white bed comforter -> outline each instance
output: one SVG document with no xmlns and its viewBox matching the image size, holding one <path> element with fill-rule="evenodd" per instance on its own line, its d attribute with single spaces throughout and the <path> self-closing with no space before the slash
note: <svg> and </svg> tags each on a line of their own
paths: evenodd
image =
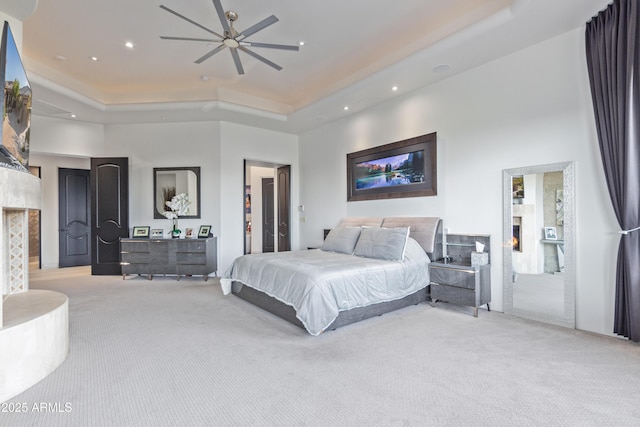
<svg viewBox="0 0 640 427">
<path fill-rule="evenodd" d="M 221 279 L 222 287 L 229 289 L 232 281 L 238 282 L 261 291 L 294 308 L 299 319 L 311 335 L 318 335 L 332 323 L 341 311 L 363 306 L 399 299 L 427 286 L 429 282 L 428 275 L 429 258 L 417 242 L 409 237 L 403 261 L 387 261 L 324 251 L 318 249 L 289 252 L 244 255 L 237 258 Z"/>
</svg>

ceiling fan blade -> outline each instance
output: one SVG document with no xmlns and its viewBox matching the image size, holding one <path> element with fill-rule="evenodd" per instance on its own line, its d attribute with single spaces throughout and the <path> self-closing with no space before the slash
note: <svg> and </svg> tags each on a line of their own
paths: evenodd
<svg viewBox="0 0 640 427">
<path fill-rule="evenodd" d="M 217 13 L 220 20 L 223 28 L 226 34 L 230 32 L 230 27 L 228 22 L 227 21 L 226 17 L 225 12 L 221 4 L 220 0 L 212 0 Z"/>
<path fill-rule="evenodd" d="M 241 38 L 246 38 L 267 27 L 268 26 L 278 22 L 278 18 L 274 15 L 272 15 L 239 33 L 236 37 L 236 39 Z"/>
<path fill-rule="evenodd" d="M 239 49 L 253 57 L 279 71 L 282 70 L 282 67 L 265 58 L 260 55 L 253 52 L 245 47 L 241 46 L 240 46 L 236 49 Z"/>
<path fill-rule="evenodd" d="M 181 37 L 165 36 L 160 36 L 161 39 L 166 40 L 171 40 L 192 41 L 213 42 L 215 42 L 219 43 L 223 41 L 221 40 L 208 39 L 198 38 Z"/>
<path fill-rule="evenodd" d="M 290 45 L 272 44 L 268 43 L 250 42 L 243 42 L 243 44 L 253 47 L 269 48 L 286 50 L 299 51 L 299 46 L 295 45 Z"/>
<path fill-rule="evenodd" d="M 220 38 L 221 39 L 225 38 L 219 34 L 200 24 L 184 16 L 179 13 L 174 11 L 167 7 L 163 5 L 158 6 L 164 10 L 200 28 Z"/>
<path fill-rule="evenodd" d="M 244 70 L 243 68 L 236 48 L 232 48 L 230 49 L 238 74 L 243 75 L 244 75 Z"/>
<path fill-rule="evenodd" d="M 199 64 L 208 59 L 225 48 L 226 48 L 226 45 L 222 44 L 221 45 L 212 50 L 200 58 L 193 62 Z"/>
</svg>

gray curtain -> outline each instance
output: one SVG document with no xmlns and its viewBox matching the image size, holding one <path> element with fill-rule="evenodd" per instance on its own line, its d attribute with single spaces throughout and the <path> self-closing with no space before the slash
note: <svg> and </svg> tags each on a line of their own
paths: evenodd
<svg viewBox="0 0 640 427">
<path fill-rule="evenodd" d="M 623 232 L 619 246 L 617 262 L 614 333 L 627 337 L 633 341 L 640 342 L 640 230 L 627 232 L 640 226 L 640 78 L 640 29 L 639 0 L 616 0 L 586 24 L 586 55 L 600 149 L 609 193 L 618 222 Z"/>
</svg>

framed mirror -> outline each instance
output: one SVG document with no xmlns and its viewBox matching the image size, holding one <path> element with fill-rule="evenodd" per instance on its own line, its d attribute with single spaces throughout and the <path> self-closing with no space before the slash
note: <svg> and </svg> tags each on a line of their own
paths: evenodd
<svg viewBox="0 0 640 427">
<path fill-rule="evenodd" d="M 166 202 L 171 200 L 175 196 L 183 193 L 187 194 L 190 203 L 188 215 L 181 215 L 180 218 L 201 218 L 200 208 L 201 204 L 200 185 L 200 167 L 178 167 L 172 168 L 169 167 L 165 168 L 153 168 L 154 180 L 154 219 L 165 219 L 162 213 L 170 208 L 166 207 Z"/>
<path fill-rule="evenodd" d="M 575 269 L 574 162 L 550 164 L 503 170 L 503 234 L 504 238 L 503 271 L 504 313 L 566 327 L 575 328 Z"/>
</svg>

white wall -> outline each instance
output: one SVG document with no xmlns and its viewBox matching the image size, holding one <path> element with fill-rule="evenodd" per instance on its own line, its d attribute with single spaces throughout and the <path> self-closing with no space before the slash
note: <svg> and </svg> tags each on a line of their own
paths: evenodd
<svg viewBox="0 0 640 427">
<path fill-rule="evenodd" d="M 104 125 L 66 119 L 62 119 L 40 116 L 33 116 L 30 131 L 30 152 L 45 154 L 51 154 L 75 157 L 92 157 L 106 156 L 109 150 L 104 141 Z"/>
<path fill-rule="evenodd" d="M 30 152 L 30 166 L 37 166 L 41 168 L 41 235 L 41 261 L 43 269 L 57 268 L 59 264 L 59 237 L 58 233 L 59 225 L 58 172 L 59 168 L 78 169 L 90 170 L 90 160 L 86 158 L 46 155 Z"/>
<path fill-rule="evenodd" d="M 299 249 L 299 226 L 296 207 L 299 203 L 299 186 L 298 137 L 294 135 L 230 123 L 221 122 L 221 156 L 224 160 L 220 166 L 220 172 L 224 179 L 224 184 L 221 193 L 221 237 L 223 252 L 220 256 L 222 269 L 221 271 L 225 271 L 235 258 L 243 254 L 244 224 L 244 179 L 243 172 L 245 159 L 283 165 L 291 165 L 291 221 L 290 228 L 292 250 Z"/>
<path fill-rule="evenodd" d="M 105 143 L 109 148 L 110 156 L 129 157 L 129 192 L 130 226 L 148 225 L 152 228 L 160 228 L 168 231 L 171 227 L 171 220 L 154 218 L 153 167 L 200 167 L 201 203 L 201 219 L 179 219 L 179 229 L 193 228 L 196 233 L 200 225 L 211 225 L 213 234 L 220 235 L 220 188 L 221 184 L 220 171 L 220 149 L 219 122 L 194 122 L 188 123 L 133 124 L 105 126 Z"/>
<path fill-rule="evenodd" d="M 104 155 L 104 129 L 102 125 L 85 123 L 73 120 L 59 119 L 37 116 L 33 116 L 31 121 L 30 150 L 30 166 L 41 166 L 42 194 L 41 225 L 41 260 L 43 268 L 57 268 L 59 264 L 58 227 L 58 168 L 81 169 L 90 169 L 90 156 L 98 157 Z"/>
<path fill-rule="evenodd" d="M 316 245 L 321 239 L 323 228 L 334 226 L 341 217 L 349 215 L 428 215 L 441 216 L 452 233 L 488 233 L 492 236 L 491 252 L 502 254 L 502 169 L 567 161 L 576 161 L 577 328 L 607 334 L 612 332 L 617 229 L 606 191 L 597 145 L 584 52 L 584 29 L 579 29 L 393 100 L 371 109 L 300 135 L 301 203 L 306 205 L 306 221 L 301 227 L 301 245 Z M 346 203 L 346 153 L 431 132 L 438 132 L 438 195 L 432 197 Z M 502 256 L 494 256 L 492 260 L 492 308 L 502 311 Z"/>
</svg>

